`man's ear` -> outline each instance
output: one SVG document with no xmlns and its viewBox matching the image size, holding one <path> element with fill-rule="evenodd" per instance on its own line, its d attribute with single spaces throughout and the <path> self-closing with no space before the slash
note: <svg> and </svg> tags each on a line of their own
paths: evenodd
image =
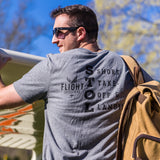
<svg viewBox="0 0 160 160">
<path fill-rule="evenodd" d="M 77 36 L 79 41 L 80 41 L 86 38 L 86 33 L 87 35 L 86 30 L 84 27 L 79 27 L 77 30 Z"/>
</svg>

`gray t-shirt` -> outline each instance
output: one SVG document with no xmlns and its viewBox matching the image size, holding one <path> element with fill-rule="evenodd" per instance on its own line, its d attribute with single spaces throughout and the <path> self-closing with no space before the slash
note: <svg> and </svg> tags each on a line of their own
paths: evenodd
<svg viewBox="0 0 160 160">
<path fill-rule="evenodd" d="M 75 49 L 59 54 L 51 54 L 44 60 L 38 64 L 30 71 L 19 80 L 14 83 L 14 86 L 17 92 L 23 99 L 25 101 L 30 103 L 38 99 L 45 99 L 46 103 L 45 110 L 45 124 L 43 148 L 43 160 L 108 160 L 115 159 L 116 149 L 116 139 L 120 115 L 124 101 L 126 96 L 133 86 L 133 83 L 131 77 L 127 68 L 120 56 L 115 53 L 104 50 L 104 51 L 97 53 L 81 48 L 79 49 Z"/>
</svg>

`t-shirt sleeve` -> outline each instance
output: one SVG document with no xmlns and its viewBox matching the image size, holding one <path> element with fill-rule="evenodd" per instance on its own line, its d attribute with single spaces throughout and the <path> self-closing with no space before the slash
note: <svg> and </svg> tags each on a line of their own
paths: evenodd
<svg viewBox="0 0 160 160">
<path fill-rule="evenodd" d="M 32 103 L 33 101 L 41 99 L 45 99 L 46 98 L 49 86 L 50 77 L 50 73 L 51 67 L 48 58 L 40 62 L 36 65 L 27 73 L 20 79 L 17 81 L 13 83 L 15 89 L 20 96 L 24 101 L 28 103 Z"/>
</svg>

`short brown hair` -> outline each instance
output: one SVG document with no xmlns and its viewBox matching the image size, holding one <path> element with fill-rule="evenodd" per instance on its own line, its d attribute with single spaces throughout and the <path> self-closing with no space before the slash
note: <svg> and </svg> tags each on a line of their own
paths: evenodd
<svg viewBox="0 0 160 160">
<path fill-rule="evenodd" d="M 98 32 L 98 24 L 96 15 L 89 7 L 82 5 L 70 5 L 72 6 L 67 6 L 63 8 L 60 7 L 56 9 L 51 12 L 51 16 L 52 18 L 56 18 L 58 16 L 62 14 L 67 14 L 71 19 L 71 20 L 68 25 L 72 27 L 79 27 L 81 26 L 85 28 L 88 36 L 88 38 L 97 40 Z"/>
</svg>

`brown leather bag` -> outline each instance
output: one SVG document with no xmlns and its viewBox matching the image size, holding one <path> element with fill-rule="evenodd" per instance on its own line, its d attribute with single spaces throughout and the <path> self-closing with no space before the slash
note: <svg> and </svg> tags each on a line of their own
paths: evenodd
<svg viewBox="0 0 160 160">
<path fill-rule="evenodd" d="M 135 83 L 135 87 L 130 91 L 125 101 L 121 115 L 120 119 L 119 126 L 117 141 L 117 160 L 160 160 L 160 83 L 157 81 L 152 81 L 144 83 L 143 76 L 140 67 L 136 61 L 132 57 L 128 56 L 122 56 L 122 57 L 130 69 L 131 74 Z"/>
</svg>

